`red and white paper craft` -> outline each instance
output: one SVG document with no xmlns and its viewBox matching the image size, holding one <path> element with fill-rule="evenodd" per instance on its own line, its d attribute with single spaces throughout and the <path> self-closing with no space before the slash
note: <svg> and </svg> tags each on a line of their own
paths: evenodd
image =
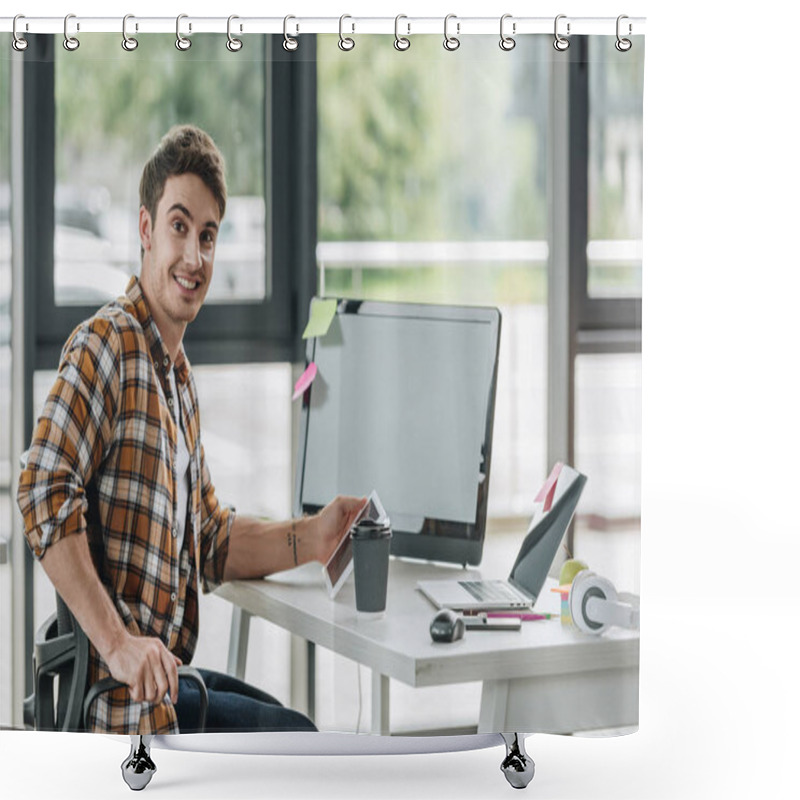
<svg viewBox="0 0 800 800">
<path fill-rule="evenodd" d="M 317 376 L 317 365 L 312 361 L 295 384 L 292 400 L 298 400 L 309 387 Z"/>
</svg>

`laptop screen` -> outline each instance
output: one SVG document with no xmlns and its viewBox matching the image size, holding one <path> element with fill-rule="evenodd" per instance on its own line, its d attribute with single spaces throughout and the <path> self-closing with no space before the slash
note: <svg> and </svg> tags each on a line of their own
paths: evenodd
<svg viewBox="0 0 800 800">
<path fill-rule="evenodd" d="M 326 336 L 309 340 L 307 360 L 317 365 L 317 376 L 304 400 L 296 489 L 296 513 L 313 513 L 338 494 L 366 496 L 375 489 L 393 525 L 393 554 L 460 563 L 480 563 L 485 527 L 500 324 L 499 310 L 486 308 L 347 301 L 341 301 Z"/>
<path fill-rule="evenodd" d="M 550 509 L 539 518 L 535 517 L 531 527 L 523 542 L 509 578 L 510 583 L 533 598 L 537 598 L 556 555 L 561 542 L 573 516 L 587 479 L 584 475 L 567 466 L 562 466 L 559 475 Z"/>
</svg>

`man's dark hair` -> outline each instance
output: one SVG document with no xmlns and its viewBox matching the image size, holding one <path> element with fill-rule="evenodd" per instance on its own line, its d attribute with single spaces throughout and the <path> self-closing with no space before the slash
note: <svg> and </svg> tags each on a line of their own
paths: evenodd
<svg viewBox="0 0 800 800">
<path fill-rule="evenodd" d="M 161 140 L 157 149 L 144 167 L 139 188 L 140 205 L 146 207 L 154 224 L 158 204 L 163 194 L 165 183 L 169 177 L 190 173 L 198 176 L 210 190 L 218 205 L 221 219 L 224 215 L 227 197 L 227 190 L 224 171 L 224 158 L 211 137 L 198 127 L 191 125 L 180 125 L 170 129 Z"/>
</svg>

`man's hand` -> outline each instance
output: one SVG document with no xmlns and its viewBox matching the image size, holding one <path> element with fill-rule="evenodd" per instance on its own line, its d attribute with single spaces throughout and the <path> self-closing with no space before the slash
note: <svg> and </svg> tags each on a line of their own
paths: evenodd
<svg viewBox="0 0 800 800">
<path fill-rule="evenodd" d="M 183 662 L 168 650 L 160 639 L 153 637 L 139 637 L 131 635 L 126 631 L 120 641 L 105 658 L 113 677 L 129 686 L 131 699 L 136 702 L 161 702 L 168 692 L 173 704 L 178 700 L 178 680 L 177 667 Z"/>
<path fill-rule="evenodd" d="M 169 691 L 173 703 L 177 700 L 178 690 L 177 667 L 182 661 L 169 652 L 159 638 L 133 636 L 127 630 L 107 590 L 102 584 L 92 561 L 85 534 L 64 536 L 46 550 L 41 562 L 47 574 L 79 624 L 108 666 L 113 677 L 129 686 L 131 698 L 137 702 L 145 701 L 152 702 L 161 701 Z"/>
<path fill-rule="evenodd" d="M 317 553 L 317 560 L 326 563 L 338 544 L 351 528 L 358 515 L 368 502 L 367 498 L 359 498 L 338 496 L 313 518 L 315 542 Z"/>
</svg>

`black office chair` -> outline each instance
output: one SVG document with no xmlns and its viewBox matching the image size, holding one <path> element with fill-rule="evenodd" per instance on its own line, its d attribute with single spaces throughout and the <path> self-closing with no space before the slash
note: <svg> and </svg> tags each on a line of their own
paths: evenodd
<svg viewBox="0 0 800 800">
<path fill-rule="evenodd" d="M 35 730 L 82 731 L 86 729 L 86 716 L 92 704 L 100 695 L 124 684 L 111 677 L 105 678 L 87 688 L 89 653 L 89 640 L 60 596 L 56 594 L 56 611 L 40 627 L 35 635 L 33 661 L 34 693 L 24 700 L 23 718 L 26 727 Z M 149 737 L 132 736 L 131 752 L 122 765 L 123 778 L 132 789 L 142 789 L 148 784 L 156 768 L 149 755 Z M 179 677 L 189 679 L 197 684 L 200 696 L 200 731 L 204 731 L 208 700 L 206 688 L 201 675 L 195 668 L 183 665 L 178 668 Z"/>
</svg>

